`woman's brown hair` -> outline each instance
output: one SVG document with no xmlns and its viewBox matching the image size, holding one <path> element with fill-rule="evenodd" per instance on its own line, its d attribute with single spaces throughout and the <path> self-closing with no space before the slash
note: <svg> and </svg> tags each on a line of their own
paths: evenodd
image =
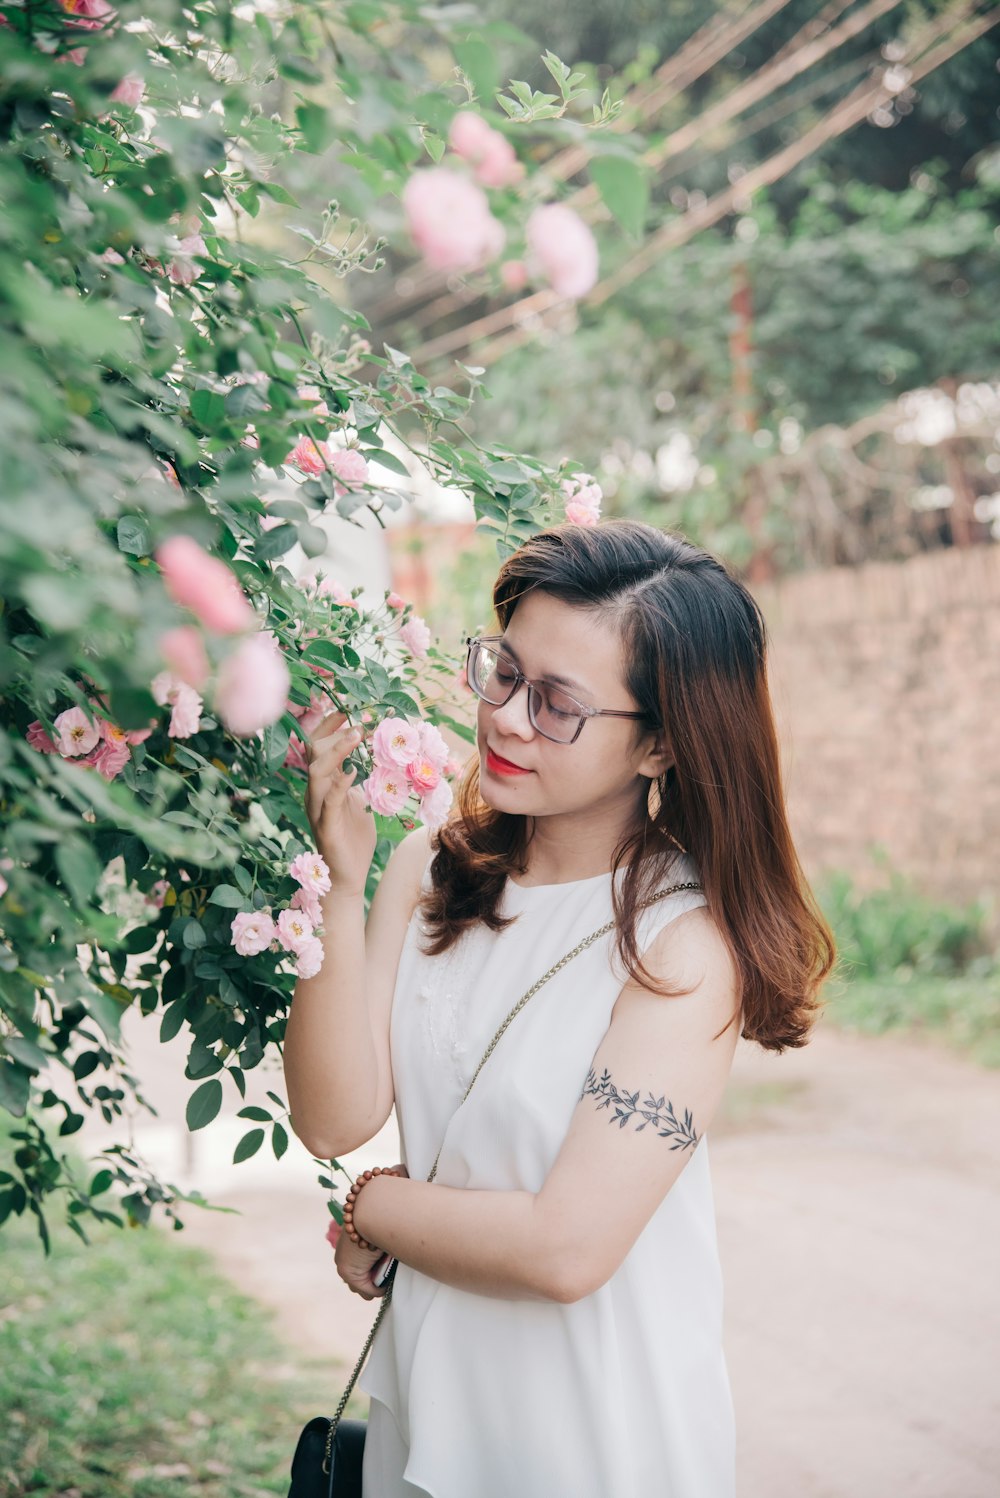
<svg viewBox="0 0 1000 1498">
<path fill-rule="evenodd" d="M 820 1006 L 819 987 L 835 962 L 834 941 L 805 879 L 787 825 L 777 736 L 767 683 L 765 623 L 753 596 L 718 559 L 683 538 L 635 521 L 609 521 L 592 528 L 566 524 L 534 536 L 502 564 L 492 596 L 499 624 L 505 629 L 521 598 L 535 589 L 576 607 L 605 614 L 623 641 L 627 687 L 646 719 L 635 730 L 663 729 L 675 761 L 651 789 L 648 818 L 615 848 L 612 870 L 628 865 L 613 887 L 619 954 L 630 977 L 655 991 L 670 993 L 641 964 L 636 928 L 640 904 L 663 877 L 663 857 L 679 847 L 691 855 L 711 914 L 727 942 L 740 978 L 743 1036 L 775 1051 L 804 1044 Z M 429 888 L 421 903 L 430 954 L 445 952 L 475 921 L 499 931 L 510 922 L 498 912 L 508 873 L 526 871 L 530 819 L 489 808 L 479 795 L 478 762 L 473 760 L 463 779 L 455 815 L 440 828 Z"/>
</svg>

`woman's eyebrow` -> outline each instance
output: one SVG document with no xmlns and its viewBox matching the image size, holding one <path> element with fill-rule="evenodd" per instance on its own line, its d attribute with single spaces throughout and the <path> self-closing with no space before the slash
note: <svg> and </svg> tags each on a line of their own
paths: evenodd
<svg viewBox="0 0 1000 1498">
<path fill-rule="evenodd" d="M 571 688 L 587 694 L 589 689 L 581 683 L 573 679 L 549 672 L 544 674 L 538 679 Z M 514 649 L 506 639 L 502 637 L 500 643 L 505 651 L 512 657 L 517 665 L 523 669 L 522 661 Z"/>
</svg>

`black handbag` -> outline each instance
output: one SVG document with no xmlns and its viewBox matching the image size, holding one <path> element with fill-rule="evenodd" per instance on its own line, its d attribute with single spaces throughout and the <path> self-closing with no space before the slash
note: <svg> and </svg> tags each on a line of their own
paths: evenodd
<svg viewBox="0 0 1000 1498">
<path fill-rule="evenodd" d="M 301 1432 L 292 1460 L 289 1498 L 361 1498 L 363 1454 L 367 1422 L 360 1420 L 339 1420 L 330 1440 L 330 1428 L 333 1423 L 329 1417 L 318 1416 L 309 1421 Z"/>
<path fill-rule="evenodd" d="M 391 1300 L 396 1264 L 393 1260 L 384 1297 L 364 1347 L 333 1417 L 316 1417 L 307 1423 L 300 1435 L 293 1458 L 288 1498 L 362 1498 L 362 1466 L 367 1422 L 342 1419 L 343 1413 Z M 482 1069 L 511 1022 L 538 990 L 575 957 L 599 939 L 613 931 L 616 923 L 613 919 L 583 940 L 533 984 L 506 1016 L 486 1050 L 467 1087 L 459 1106 L 466 1101 Z M 693 880 L 661 889 L 640 903 L 640 908 L 645 908 L 676 892 L 701 889 L 701 885 Z M 435 1178 L 441 1153 L 440 1149 L 427 1179 L 431 1183 Z"/>
</svg>

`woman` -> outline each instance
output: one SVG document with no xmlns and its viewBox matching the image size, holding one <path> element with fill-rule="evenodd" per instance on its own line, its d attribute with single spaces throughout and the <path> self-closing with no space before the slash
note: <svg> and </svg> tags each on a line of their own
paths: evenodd
<svg viewBox="0 0 1000 1498">
<path fill-rule="evenodd" d="M 705 1135 L 724 1089 L 739 1034 L 775 1051 L 805 1043 L 833 957 L 832 939 L 807 889 L 786 825 L 776 736 L 766 683 L 764 623 L 750 594 L 709 553 L 638 522 L 560 527 L 534 537 L 502 565 L 493 596 L 500 634 L 470 643 L 469 683 L 479 695 L 477 747 L 454 814 L 435 836 L 417 830 L 394 850 L 364 924 L 362 898 L 376 834 L 344 761 L 361 735 L 336 717 L 312 736 L 307 811 L 333 882 L 323 908 L 329 963 L 295 990 L 283 1057 L 295 1131 L 318 1157 L 340 1156 L 372 1139 L 396 1107 L 408 1176 L 377 1175 L 357 1192 L 352 1226 L 363 1247 L 343 1233 L 337 1246 L 338 1272 L 361 1295 L 377 1295 L 372 1272 L 387 1254 L 399 1259 L 391 1304 L 361 1384 L 372 1400 L 365 1454 L 364 1498 L 627 1498 L 728 1498 L 734 1491 L 732 1409 L 721 1340 L 722 1297 Z M 463 1104 L 467 1084 L 507 1011 L 560 959 L 611 920 L 614 928 L 554 973 L 509 1025 Z"/>
</svg>

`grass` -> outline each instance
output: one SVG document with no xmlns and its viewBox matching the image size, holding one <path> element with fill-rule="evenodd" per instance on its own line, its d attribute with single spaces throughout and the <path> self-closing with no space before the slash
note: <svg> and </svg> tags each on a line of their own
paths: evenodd
<svg viewBox="0 0 1000 1498">
<path fill-rule="evenodd" d="M 1000 1067 L 1000 967 L 978 972 L 974 970 L 954 975 L 931 975 L 903 970 L 890 974 L 831 979 L 823 993 L 827 1001 L 825 1017 L 842 1028 L 878 1035 L 889 1031 L 930 1034 L 987 1067 Z"/>
<path fill-rule="evenodd" d="M 872 847 L 871 856 L 879 875 L 877 887 L 864 887 L 843 871 L 829 871 L 820 884 L 820 902 L 835 934 L 839 963 L 823 991 L 826 1018 L 843 1028 L 874 1034 L 896 1031 L 930 1034 L 987 1066 L 1000 1066 L 1000 956 L 988 931 L 993 906 L 985 898 L 960 907 L 925 894 L 891 866 L 884 848 Z"/>
<path fill-rule="evenodd" d="M 195 1492 L 201 1498 L 254 1498 L 287 1493 L 291 1455 L 302 1423 L 331 1406 L 340 1391 L 339 1375 L 324 1363 L 310 1379 L 303 1364 L 294 1369 L 260 1307 L 234 1290 L 212 1267 L 208 1256 L 161 1230 L 92 1229 L 89 1249 L 66 1232 L 45 1260 L 32 1223 L 9 1221 L 2 1231 L 3 1274 L 0 1283 L 0 1493 L 12 1498 L 170 1498 Z"/>
</svg>

